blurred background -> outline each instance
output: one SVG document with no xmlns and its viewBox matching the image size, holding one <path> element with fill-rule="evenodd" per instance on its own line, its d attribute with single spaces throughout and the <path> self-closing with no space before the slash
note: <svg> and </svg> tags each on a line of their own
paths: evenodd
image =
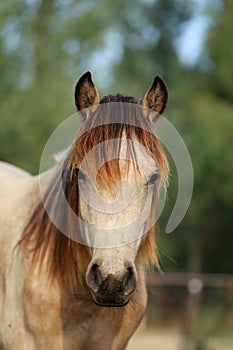
<svg viewBox="0 0 233 350">
<path fill-rule="evenodd" d="M 193 164 L 195 180 L 192 203 L 181 225 L 171 234 L 165 234 L 165 227 L 175 201 L 177 190 L 176 168 L 171 159 L 171 175 L 166 208 L 159 223 L 159 238 L 158 243 L 163 274 L 151 272 L 148 277 L 149 306 L 139 334 L 132 339 L 129 349 L 184 349 L 233 349 L 233 147 L 233 2 L 229 0 L 151 0 L 119 1 L 93 0 L 10 0 L 0 2 L 0 159 L 17 165 L 35 174 L 38 170 L 41 153 L 49 136 L 56 126 L 75 111 L 73 97 L 74 83 L 87 69 L 92 71 L 95 82 L 102 94 L 122 92 L 140 98 L 150 85 L 155 74 L 160 74 L 166 81 L 169 89 L 170 99 L 165 115 L 179 131 L 189 150 Z"/>
</svg>

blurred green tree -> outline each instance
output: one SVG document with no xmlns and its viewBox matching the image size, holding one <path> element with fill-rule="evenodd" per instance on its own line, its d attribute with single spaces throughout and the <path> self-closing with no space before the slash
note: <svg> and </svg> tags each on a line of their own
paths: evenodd
<svg viewBox="0 0 233 350">
<path fill-rule="evenodd" d="M 215 12 L 215 25 L 210 29 L 206 48 L 210 63 L 207 71 L 203 71 L 198 66 L 188 72 L 184 72 L 183 79 L 179 86 L 175 87 L 173 92 L 176 103 L 170 113 L 171 120 L 181 133 L 189 149 L 193 163 L 195 180 L 193 196 L 190 208 L 183 222 L 172 236 L 168 237 L 162 236 L 162 245 L 177 262 L 178 267 L 170 264 L 171 268 L 179 270 L 183 269 L 190 272 L 227 273 L 233 273 L 233 256 L 231 250 L 233 243 L 232 229 L 233 223 L 233 218 L 231 214 L 233 207 L 233 187 L 231 176 L 233 169 L 232 155 L 233 113 L 233 95 L 230 86 L 233 52 L 229 46 L 231 32 L 230 28 L 233 29 L 232 16 L 233 8 L 226 0 L 221 10 Z M 188 294 L 186 302 L 186 317 L 184 321 L 186 332 L 192 337 L 198 349 L 199 337 L 197 329 L 197 320 L 201 294 L 192 295 Z"/>
<path fill-rule="evenodd" d="M 34 2 L 23 1 L 13 1 L 2 3 L 0 7 L 0 24 L 2 29 L 0 39 L 1 104 L 0 109 L 0 159 L 14 163 L 34 173 L 38 172 L 38 166 L 43 148 L 49 136 L 56 126 L 70 114 L 75 111 L 73 99 L 72 86 L 79 75 L 83 73 L 81 62 L 87 61 L 88 55 L 92 55 L 96 48 L 101 46 L 101 35 L 103 28 L 102 20 L 99 11 L 93 11 L 96 2 L 88 1 L 78 3 L 74 1 L 62 2 L 57 0 Z M 91 26 L 87 25 L 91 21 Z"/>
<path fill-rule="evenodd" d="M 140 2 L 132 3 L 123 1 L 113 2 L 99 1 L 97 7 L 95 1 L 91 0 L 77 2 L 73 0 L 63 2 L 59 0 L 43 1 L 27 1 L 22 0 L 2 3 L 0 10 L 0 24 L 2 29 L 0 39 L 0 68 L 1 78 L 0 137 L 1 141 L 0 158 L 14 163 L 36 173 L 38 169 L 38 164 L 43 147 L 49 135 L 57 124 L 74 111 L 72 96 L 72 87 L 77 77 L 87 69 L 93 68 L 95 80 L 110 88 L 140 95 L 147 86 L 156 72 L 163 73 L 169 77 L 178 72 L 179 63 L 174 48 L 174 39 L 180 32 L 182 24 L 191 16 L 190 8 L 184 0 L 179 5 L 171 0 L 151 2 Z M 115 75 L 115 81 L 111 78 Z"/>
<path fill-rule="evenodd" d="M 231 40 L 232 24 L 233 2 L 229 0 L 223 0 L 222 3 L 222 9 L 216 12 L 215 17 L 215 25 L 212 29 L 209 36 L 208 43 L 208 47 L 210 56 L 213 66 L 212 73 L 209 81 L 212 90 L 219 99 L 223 99 L 228 101 L 228 102 L 232 103 L 233 99 L 232 81 L 233 71 L 232 59 L 233 55 L 233 48 L 230 44 Z"/>
<path fill-rule="evenodd" d="M 181 78 L 182 66 L 179 61 L 175 44 L 182 32 L 183 26 L 191 18 L 193 9 L 193 3 L 185 1 L 159 0 L 154 2 L 152 1 L 138 2 L 136 7 L 135 3 L 127 2 L 123 2 L 117 6 L 123 7 L 123 11 L 120 12 L 117 21 L 121 21 L 119 27 L 122 39 L 122 59 L 115 65 L 114 72 L 117 79 L 117 89 L 130 86 L 127 91 L 132 91 L 133 94 L 139 95 L 148 87 L 148 83 L 152 80 L 155 74 L 161 74 L 170 87 L 178 83 Z"/>
</svg>

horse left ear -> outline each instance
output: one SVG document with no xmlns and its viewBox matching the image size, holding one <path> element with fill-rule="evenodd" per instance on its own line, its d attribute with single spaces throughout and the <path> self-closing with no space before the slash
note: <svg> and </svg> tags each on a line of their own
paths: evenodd
<svg viewBox="0 0 233 350">
<path fill-rule="evenodd" d="M 75 103 L 78 111 L 91 107 L 91 106 L 99 104 L 99 95 L 98 91 L 93 82 L 92 79 L 91 73 L 88 71 L 79 79 L 75 87 L 75 94 L 74 92 L 75 99 Z"/>
<path fill-rule="evenodd" d="M 161 77 L 157 75 L 155 77 L 152 85 L 145 95 L 142 101 L 142 106 L 146 107 L 153 110 L 161 115 L 164 111 L 167 103 L 168 97 L 168 91 L 165 83 Z"/>
</svg>

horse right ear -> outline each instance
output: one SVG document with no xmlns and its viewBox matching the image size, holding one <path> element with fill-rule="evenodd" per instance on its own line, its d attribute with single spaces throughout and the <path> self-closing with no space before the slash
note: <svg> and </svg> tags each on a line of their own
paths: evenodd
<svg viewBox="0 0 233 350">
<path fill-rule="evenodd" d="M 78 111 L 91 107 L 91 106 L 99 104 L 99 95 L 98 91 L 93 82 L 92 79 L 91 73 L 89 71 L 82 75 L 81 77 L 78 81 L 75 87 L 75 94 L 74 92 L 75 99 L 75 103 Z"/>
</svg>

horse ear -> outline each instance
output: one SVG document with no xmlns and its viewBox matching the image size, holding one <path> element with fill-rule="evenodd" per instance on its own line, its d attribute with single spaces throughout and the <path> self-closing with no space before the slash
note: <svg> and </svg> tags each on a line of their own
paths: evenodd
<svg viewBox="0 0 233 350">
<path fill-rule="evenodd" d="M 78 111 L 80 111 L 83 109 L 91 107 L 91 106 L 99 104 L 99 95 L 98 91 L 93 82 L 91 74 L 88 70 L 78 81 L 75 87 L 75 94 L 74 92 L 75 99 L 75 103 Z"/>
<path fill-rule="evenodd" d="M 161 77 L 157 75 L 155 77 L 152 85 L 145 95 L 142 101 L 142 106 L 149 108 L 160 114 L 164 112 L 167 103 L 168 97 L 168 91 L 165 83 Z"/>
</svg>

